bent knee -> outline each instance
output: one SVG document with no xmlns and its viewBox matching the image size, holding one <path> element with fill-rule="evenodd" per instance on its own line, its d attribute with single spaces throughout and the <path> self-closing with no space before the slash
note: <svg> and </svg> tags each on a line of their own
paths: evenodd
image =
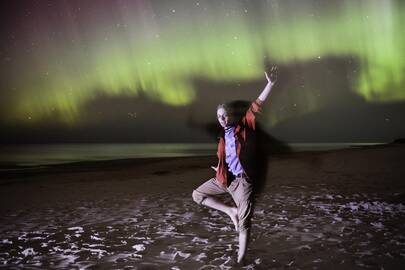
<svg viewBox="0 0 405 270">
<path fill-rule="evenodd" d="M 192 197 L 195 202 L 200 205 L 201 205 L 202 201 L 204 200 L 204 198 L 203 194 L 202 194 L 199 192 L 195 190 L 194 190 L 192 194 Z"/>
</svg>

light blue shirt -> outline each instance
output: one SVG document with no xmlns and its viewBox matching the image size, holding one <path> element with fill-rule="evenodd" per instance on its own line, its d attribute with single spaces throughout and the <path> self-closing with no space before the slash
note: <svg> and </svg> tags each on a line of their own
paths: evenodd
<svg viewBox="0 0 405 270">
<path fill-rule="evenodd" d="M 226 127 L 225 130 L 225 152 L 226 156 L 225 158 L 226 162 L 228 165 L 229 170 L 232 174 L 236 176 L 237 175 L 244 172 L 243 168 L 237 155 L 237 143 L 238 143 L 235 139 L 235 132 L 234 134 L 235 127 Z"/>
</svg>

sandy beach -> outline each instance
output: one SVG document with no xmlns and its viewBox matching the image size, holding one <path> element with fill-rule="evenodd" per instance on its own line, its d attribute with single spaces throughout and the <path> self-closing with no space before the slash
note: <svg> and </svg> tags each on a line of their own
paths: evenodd
<svg viewBox="0 0 405 270">
<path fill-rule="evenodd" d="M 215 174 L 210 167 L 217 162 L 214 156 L 202 157 L 164 158 L 81 163 L 15 171 L 2 171 L 0 186 L 0 269 L 239 269 L 233 265 L 237 250 L 237 235 L 229 218 L 220 212 L 198 206 L 191 198 L 192 190 Z M 321 152 L 305 152 L 271 156 L 266 188 L 258 198 L 252 222 L 252 232 L 245 269 L 405 269 L 405 145 L 388 145 Z M 230 197 L 223 197 L 231 204 Z"/>
</svg>

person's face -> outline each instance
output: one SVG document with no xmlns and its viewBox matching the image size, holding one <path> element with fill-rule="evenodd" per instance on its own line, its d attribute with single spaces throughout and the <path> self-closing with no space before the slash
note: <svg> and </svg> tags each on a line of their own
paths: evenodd
<svg viewBox="0 0 405 270">
<path fill-rule="evenodd" d="M 225 128 L 225 127 L 229 125 L 229 118 L 227 114 L 227 113 L 224 108 L 219 108 L 217 111 L 217 118 L 220 125 Z"/>
</svg>

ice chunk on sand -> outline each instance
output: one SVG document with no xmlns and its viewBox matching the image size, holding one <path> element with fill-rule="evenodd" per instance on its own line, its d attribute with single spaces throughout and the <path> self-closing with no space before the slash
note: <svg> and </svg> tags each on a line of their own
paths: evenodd
<svg viewBox="0 0 405 270">
<path fill-rule="evenodd" d="M 92 241 L 93 240 L 100 241 L 104 240 L 104 238 L 100 238 L 96 236 L 92 235 L 91 236 Z"/>
<path fill-rule="evenodd" d="M 77 226 L 75 227 L 71 227 L 67 229 L 70 231 L 75 231 L 77 233 L 83 233 L 84 231 L 83 227 Z"/>
<path fill-rule="evenodd" d="M 146 249 L 145 246 L 146 245 L 140 244 L 136 244 L 138 245 L 133 245 L 132 248 L 139 252 L 140 251 L 144 251 Z"/>
<path fill-rule="evenodd" d="M 370 223 L 373 227 L 380 229 L 384 229 L 384 225 L 380 222 L 375 222 L 373 223 L 374 222 Z"/>
<path fill-rule="evenodd" d="M 179 256 L 185 259 L 186 259 L 192 254 L 188 253 L 185 253 L 180 251 L 176 251 L 173 253 L 166 253 L 163 251 L 161 251 L 159 257 L 165 259 L 171 260 L 175 260 L 176 257 Z"/>
<path fill-rule="evenodd" d="M 37 252 L 35 252 L 33 248 L 29 248 L 25 249 L 23 252 L 22 250 L 22 254 L 26 257 L 31 255 L 33 256 L 37 254 Z"/>
<path fill-rule="evenodd" d="M 196 261 L 202 261 L 202 259 L 207 258 L 206 254 L 205 253 L 201 253 L 196 256 L 192 258 Z"/>
</svg>

